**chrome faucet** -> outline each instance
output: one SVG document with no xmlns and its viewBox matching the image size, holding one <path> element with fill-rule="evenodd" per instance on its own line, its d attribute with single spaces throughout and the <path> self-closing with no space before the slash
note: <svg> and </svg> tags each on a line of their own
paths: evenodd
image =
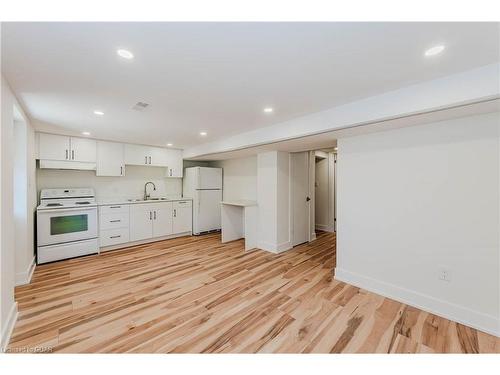
<svg viewBox="0 0 500 375">
<path fill-rule="evenodd" d="M 156 188 L 156 187 L 154 183 L 150 181 L 148 183 L 147 181 L 144 187 L 144 200 L 146 200 L 150 199 L 150 194 L 147 193 L 147 188 L 148 184 L 152 184 L 153 185 L 153 189 L 155 192 Z"/>
</svg>

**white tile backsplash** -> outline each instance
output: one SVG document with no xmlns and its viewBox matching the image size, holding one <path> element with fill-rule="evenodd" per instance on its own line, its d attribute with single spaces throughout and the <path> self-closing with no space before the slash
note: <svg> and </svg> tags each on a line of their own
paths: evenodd
<svg viewBox="0 0 500 375">
<path fill-rule="evenodd" d="M 155 167 L 133 166 L 126 166 L 125 176 L 121 177 L 97 177 L 93 171 L 42 169 L 37 168 L 37 184 L 38 196 L 41 189 L 48 188 L 52 188 L 91 187 L 95 189 L 97 199 L 102 200 L 128 198 L 139 198 L 143 196 L 144 192 L 144 184 L 148 181 L 152 181 L 156 186 L 156 191 L 151 191 L 152 187 L 148 185 L 148 192 L 151 192 L 152 197 L 170 196 L 173 197 L 182 195 L 182 179 L 178 178 L 165 178 L 165 168 Z"/>
</svg>

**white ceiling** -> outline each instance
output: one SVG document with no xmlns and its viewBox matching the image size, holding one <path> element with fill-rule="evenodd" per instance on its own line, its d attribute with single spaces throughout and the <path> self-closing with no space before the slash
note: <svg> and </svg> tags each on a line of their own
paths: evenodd
<svg viewBox="0 0 500 375">
<path fill-rule="evenodd" d="M 30 116 L 40 128 L 71 132 L 90 131 L 95 138 L 159 145 L 171 142 L 176 147 L 185 148 L 315 112 L 357 99 L 499 61 L 499 23 L 7 23 L 2 23 L 2 71 Z M 444 53 L 432 58 L 424 58 L 423 51 L 440 42 L 446 46 Z M 131 61 L 120 59 L 115 52 L 117 48 L 130 49 L 136 57 Z M 132 111 L 131 107 L 138 101 L 148 102 L 151 107 L 143 112 Z M 269 116 L 261 112 L 265 106 L 275 107 L 275 113 Z M 99 118 L 92 113 L 97 108 L 106 114 Z M 199 131 L 208 131 L 208 137 L 199 137 Z"/>
</svg>

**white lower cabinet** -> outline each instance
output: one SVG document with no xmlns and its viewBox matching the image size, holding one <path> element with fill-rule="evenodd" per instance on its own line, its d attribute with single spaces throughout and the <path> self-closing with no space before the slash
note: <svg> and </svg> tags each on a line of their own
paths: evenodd
<svg viewBox="0 0 500 375">
<path fill-rule="evenodd" d="M 100 247 L 112 246 L 129 242 L 129 228 L 120 228 L 116 229 L 100 230 Z"/>
<path fill-rule="evenodd" d="M 130 241 L 136 241 L 141 240 L 148 239 L 153 237 L 153 214 L 151 208 L 151 204 L 135 204 L 131 205 L 130 212 Z"/>
<path fill-rule="evenodd" d="M 188 233 L 192 231 L 192 200 L 182 200 L 180 201 L 130 204 L 123 205 L 108 205 L 100 207 L 100 247 L 113 246 L 133 242 L 168 236 L 177 234 Z"/>
<path fill-rule="evenodd" d="M 173 202 L 173 233 L 180 233 L 187 232 L 192 230 L 192 201 L 188 200 L 183 201 L 179 201 Z"/>
<path fill-rule="evenodd" d="M 99 207 L 99 218 L 100 240 L 100 247 L 112 246 L 124 243 L 129 242 L 129 205 L 109 205 Z"/>
<path fill-rule="evenodd" d="M 151 204 L 153 212 L 153 237 L 158 237 L 165 236 L 173 234 L 173 226 L 172 228 L 173 220 L 173 209 L 172 202 L 163 203 Z"/>
</svg>

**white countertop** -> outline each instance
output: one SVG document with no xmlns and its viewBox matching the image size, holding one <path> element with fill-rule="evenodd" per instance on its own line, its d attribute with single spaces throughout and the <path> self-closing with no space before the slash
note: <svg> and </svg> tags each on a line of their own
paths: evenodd
<svg viewBox="0 0 500 375">
<path fill-rule="evenodd" d="M 97 203 L 98 206 L 111 205 L 122 204 L 120 205 L 129 204 L 156 203 L 167 202 L 177 201 L 192 200 L 192 198 L 182 197 L 165 197 L 158 199 L 153 199 L 145 200 L 136 198 L 126 199 L 128 198 L 106 199 L 99 199 Z"/>
<path fill-rule="evenodd" d="M 249 200 L 231 200 L 229 201 L 222 201 L 221 204 L 238 206 L 245 207 L 253 206 L 257 206 L 257 201 Z"/>
</svg>

